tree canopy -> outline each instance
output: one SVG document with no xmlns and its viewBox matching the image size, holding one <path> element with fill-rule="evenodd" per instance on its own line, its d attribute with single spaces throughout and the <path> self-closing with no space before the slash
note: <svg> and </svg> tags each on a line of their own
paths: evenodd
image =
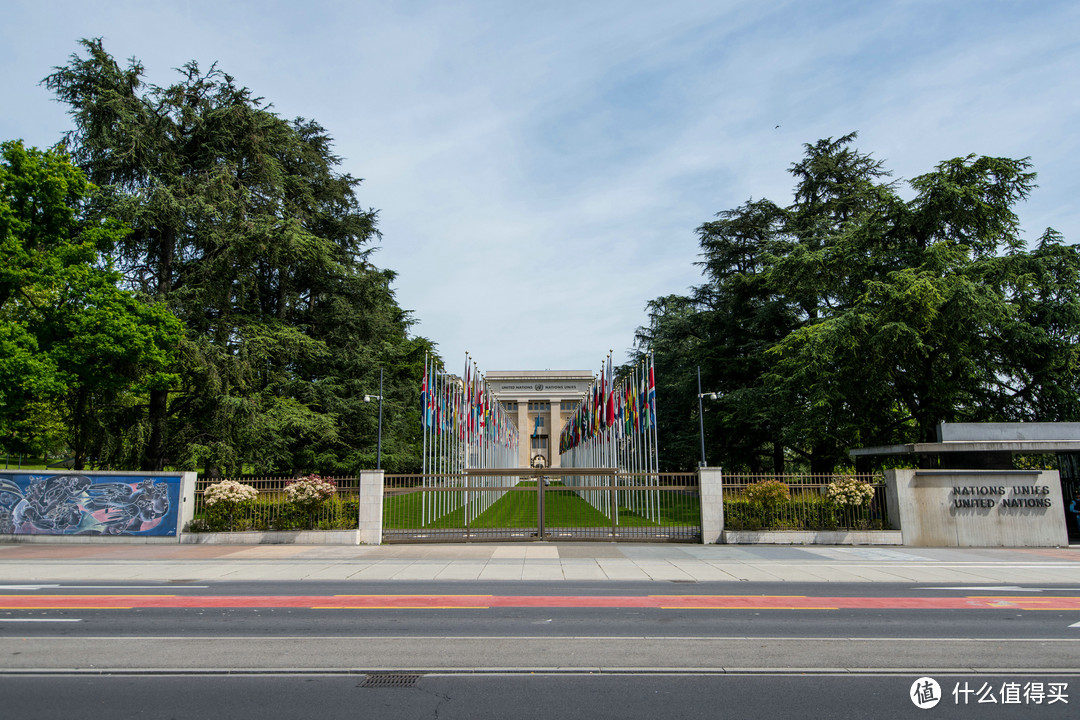
<svg viewBox="0 0 1080 720">
<path fill-rule="evenodd" d="M 971 156 L 947 160 L 907 183 L 913 197 L 905 201 L 882 162 L 854 148 L 855 133 L 806 145 L 804 157 L 789 168 L 796 180 L 793 202 L 784 207 L 763 198 L 721 213 L 698 229 L 705 282 L 686 298 L 668 297 L 650 304 L 650 321 L 640 334 L 637 346 L 654 348 L 658 373 L 684 389 L 671 395 L 684 401 L 660 412 L 660 434 L 674 447 L 694 447 L 679 436 L 695 434 L 697 405 L 685 402 L 699 364 L 706 391 L 719 391 L 722 397 L 704 411 L 712 461 L 754 470 L 802 467 L 819 474 L 847 461 L 846 451 L 852 447 L 933 440 L 939 422 L 1014 420 L 1066 421 L 1080 419 L 1078 369 L 1080 333 L 1080 252 L 1049 229 L 1031 251 L 1024 242 L 1014 207 L 1035 188 L 1030 160 Z M 695 453 L 683 451 L 669 456 L 671 466 L 687 467 L 697 460 Z"/>
<path fill-rule="evenodd" d="M 72 452 L 77 464 L 121 469 L 199 468 L 206 472 L 350 472 L 375 463 L 377 409 L 362 398 L 377 391 L 381 369 L 385 371 L 383 467 L 404 472 L 420 466 L 419 384 L 429 340 L 411 335 L 412 317 L 397 304 L 391 286 L 395 274 L 370 262 L 379 233 L 377 212 L 359 204 L 360 180 L 342 171 L 328 131 L 310 118 L 285 119 L 219 67 L 186 63 L 170 86 L 147 84 L 141 62 L 117 63 L 98 39 L 90 40 L 43 81 L 70 111 L 74 126 L 56 149 L 43 151 L 4 142 L 0 167 L 0 441 L 10 453 Z M 1080 421 L 1080 250 L 1049 228 L 1029 250 L 1015 210 L 1036 185 L 1030 160 L 969 155 L 948 160 L 906 183 L 893 179 L 884 162 L 855 148 L 855 133 L 806 145 L 803 157 L 789 167 L 796 184 L 789 204 L 753 198 L 698 227 L 704 282 L 689 293 L 652 300 L 636 341 L 638 352 L 655 352 L 661 463 L 668 469 L 686 469 L 698 463 L 697 368 L 705 390 L 720 396 L 704 405 L 707 449 L 711 462 L 752 470 L 830 472 L 852 447 L 933 439 L 938 422 L 966 420 Z"/>
<path fill-rule="evenodd" d="M 109 452 L 123 442 L 116 428 L 141 392 L 168 385 L 174 378 L 169 371 L 182 326 L 160 303 L 147 302 L 116 286 L 121 276 L 104 262 L 102 254 L 124 238 L 125 231 L 116 221 L 87 222 L 79 215 L 93 187 L 61 151 L 25 149 L 18 141 L 0 144 L 0 255 L 3 259 L 0 281 L 0 428 L 7 452 L 47 452 L 61 443 L 73 452 L 76 467 L 81 469 L 89 457 Z"/>
<path fill-rule="evenodd" d="M 377 394 L 381 367 L 385 371 L 384 468 L 406 470 L 419 464 L 419 378 L 429 341 L 410 335 L 411 316 L 399 307 L 390 286 L 395 273 L 372 266 L 369 256 L 378 237 L 377 212 L 361 207 L 356 193 L 360 180 L 340 171 L 328 131 L 310 119 L 285 120 L 216 65 L 204 70 L 193 60 L 182 67 L 174 85 L 147 85 L 142 64 L 133 59 L 123 67 L 108 54 L 99 39 L 82 41 L 82 50 L 43 81 L 69 109 L 74 125 L 62 143 L 78 168 L 66 167 L 85 184 L 65 205 L 68 221 L 96 233 L 96 257 L 86 251 L 69 264 L 112 288 L 117 316 L 152 312 L 173 330 L 156 345 L 164 354 L 125 358 L 122 354 L 152 349 L 96 316 L 66 319 L 75 339 L 49 366 L 17 324 L 5 324 L 0 341 L 27 350 L 6 363 L 26 398 L 42 398 L 82 360 L 142 367 L 131 399 L 101 402 L 82 410 L 93 422 L 84 431 L 96 463 L 113 468 L 199 467 L 211 473 L 249 468 L 263 472 L 349 472 L 375 464 L 377 409 L 363 402 L 363 394 Z M 41 231 L 36 221 L 15 232 L 12 258 Z M 12 269 L 0 277 L 0 293 L 11 294 Z M 83 286 L 84 297 L 106 289 Z M 33 256 L 23 263 L 40 267 L 41 259 Z M 145 317 L 139 327 L 153 327 Z"/>
</svg>

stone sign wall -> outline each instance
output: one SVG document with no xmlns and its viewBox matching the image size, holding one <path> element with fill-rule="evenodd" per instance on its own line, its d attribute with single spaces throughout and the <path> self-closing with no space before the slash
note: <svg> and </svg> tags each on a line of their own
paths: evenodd
<svg viewBox="0 0 1080 720">
<path fill-rule="evenodd" d="M 1068 542 L 1060 480 L 1057 471 L 1021 470 L 957 470 L 900 469 L 886 471 L 889 518 L 903 531 L 903 545 L 979 547 L 1042 547 L 1067 546 Z"/>
</svg>

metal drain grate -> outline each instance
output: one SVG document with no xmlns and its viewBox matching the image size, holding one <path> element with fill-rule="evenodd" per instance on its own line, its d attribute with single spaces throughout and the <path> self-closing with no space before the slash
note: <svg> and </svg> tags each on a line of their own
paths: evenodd
<svg viewBox="0 0 1080 720">
<path fill-rule="evenodd" d="M 369 688 L 400 688 L 413 687 L 418 680 L 422 677 L 422 674 L 416 673 L 374 673 L 368 675 L 360 687 Z"/>
</svg>

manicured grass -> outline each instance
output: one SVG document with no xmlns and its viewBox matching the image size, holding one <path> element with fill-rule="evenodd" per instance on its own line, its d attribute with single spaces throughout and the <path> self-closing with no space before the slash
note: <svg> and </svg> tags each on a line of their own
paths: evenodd
<svg viewBox="0 0 1080 720">
<path fill-rule="evenodd" d="M 496 499 L 476 517 L 471 516 L 478 509 L 475 500 L 470 504 L 469 528 L 528 528 L 537 526 L 536 481 L 521 481 L 513 488 L 478 492 Z M 453 504 L 461 503 L 463 493 L 428 493 L 428 522 L 422 514 L 423 496 L 419 491 L 386 496 L 384 500 L 384 527 L 391 529 L 448 529 L 465 527 L 465 507 L 460 506 L 431 520 L 433 498 L 444 496 L 452 499 Z M 544 489 L 545 511 L 545 527 L 611 527 L 612 519 L 570 489 L 563 489 L 562 483 L 554 482 Z M 697 525 L 700 521 L 699 499 L 695 495 L 661 492 L 660 523 L 645 516 L 645 509 L 620 507 L 618 511 L 618 527 Z M 648 495 L 654 503 L 656 498 L 647 489 L 635 494 L 638 501 L 644 503 Z M 619 492 L 620 500 L 627 498 L 629 493 Z"/>
<path fill-rule="evenodd" d="M 388 495 L 384 498 L 383 519 L 383 527 L 389 529 L 412 529 L 416 528 L 447 529 L 462 527 L 462 518 L 455 518 L 455 512 L 445 512 L 439 517 L 432 519 L 431 515 L 439 511 L 444 505 L 458 502 L 458 493 L 427 493 L 427 506 L 425 514 L 424 492 L 417 491 L 400 494 Z"/>
<path fill-rule="evenodd" d="M 47 469 L 48 463 L 55 462 L 55 460 L 48 460 L 38 457 L 22 456 L 20 461 L 20 457 L 16 455 L 4 456 L 5 466 L 5 470 L 11 471 L 42 470 Z M 61 470 L 64 468 L 56 468 Z"/>
<path fill-rule="evenodd" d="M 388 529 L 452 529 L 465 527 L 464 491 L 424 493 L 417 491 L 391 495 L 384 497 L 383 526 Z M 518 528 L 537 527 L 535 489 L 529 489 L 526 483 L 521 483 L 514 488 L 469 492 L 474 499 L 470 506 L 470 513 L 476 513 L 476 495 L 498 498 L 477 518 L 471 518 L 470 527 L 497 527 Z M 447 506 L 456 508 L 446 511 Z"/>
</svg>

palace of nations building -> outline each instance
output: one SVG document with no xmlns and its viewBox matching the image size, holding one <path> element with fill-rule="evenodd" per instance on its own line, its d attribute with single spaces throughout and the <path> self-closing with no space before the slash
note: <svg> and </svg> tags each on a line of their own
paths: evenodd
<svg viewBox="0 0 1080 720">
<path fill-rule="evenodd" d="M 488 371 L 485 376 L 487 385 L 506 410 L 519 431 L 519 466 L 559 467 L 558 441 L 562 425 L 578 406 L 593 382 L 594 374 L 588 371 L 546 371 L 525 372 L 517 371 Z"/>
</svg>

